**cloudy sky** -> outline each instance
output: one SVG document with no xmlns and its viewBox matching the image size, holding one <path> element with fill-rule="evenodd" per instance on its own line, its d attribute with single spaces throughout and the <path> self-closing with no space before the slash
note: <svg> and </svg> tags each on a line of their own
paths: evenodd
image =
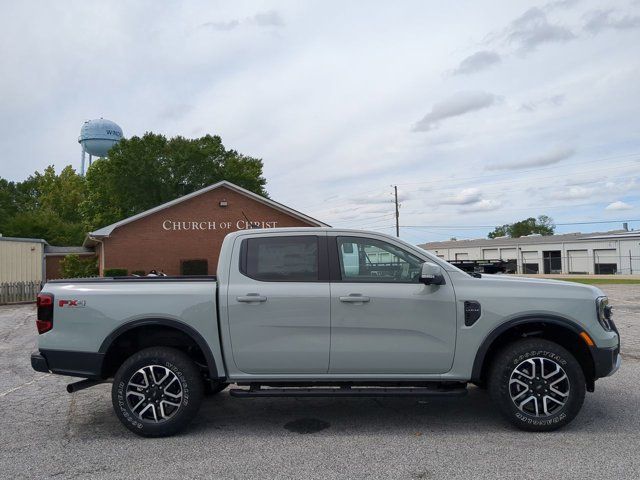
<svg viewBox="0 0 640 480">
<path fill-rule="evenodd" d="M 378 2 L 300 1 L 200 2 L 165 1 L 109 2 L 14 2 L 4 8 L 0 20 L 0 176 L 18 181 L 49 164 L 79 166 L 80 149 L 76 141 L 83 121 L 101 116 L 120 123 L 127 137 L 148 131 L 192 137 L 210 133 L 220 134 L 226 146 L 263 159 L 271 198 L 335 225 L 393 231 L 392 185 L 398 185 L 403 239 L 416 242 L 485 236 L 489 226 L 547 213 L 559 223 L 640 219 L 640 0 L 445 2 L 427 1 Z M 560 231 L 607 230 L 620 224 L 562 225 Z"/>
</svg>

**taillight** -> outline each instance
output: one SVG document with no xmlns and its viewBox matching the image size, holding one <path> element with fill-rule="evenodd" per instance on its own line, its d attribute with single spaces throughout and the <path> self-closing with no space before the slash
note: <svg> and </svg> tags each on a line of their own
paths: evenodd
<svg viewBox="0 0 640 480">
<path fill-rule="evenodd" d="M 53 320 L 54 298 L 52 294 L 40 293 L 37 297 L 37 316 L 36 325 L 39 334 L 42 334 L 52 329 L 53 325 Z"/>
</svg>

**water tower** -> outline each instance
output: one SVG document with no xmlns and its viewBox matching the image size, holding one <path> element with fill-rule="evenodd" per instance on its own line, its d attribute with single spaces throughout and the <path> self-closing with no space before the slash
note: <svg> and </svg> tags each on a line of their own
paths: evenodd
<svg viewBox="0 0 640 480">
<path fill-rule="evenodd" d="M 81 175 L 84 176 L 85 172 L 85 155 L 89 153 L 89 165 L 91 165 L 93 156 L 102 157 L 106 156 L 109 150 L 122 139 L 123 135 L 121 127 L 109 120 L 101 118 L 99 119 L 86 121 L 83 125 L 78 140 L 82 147 L 81 166 Z"/>
</svg>

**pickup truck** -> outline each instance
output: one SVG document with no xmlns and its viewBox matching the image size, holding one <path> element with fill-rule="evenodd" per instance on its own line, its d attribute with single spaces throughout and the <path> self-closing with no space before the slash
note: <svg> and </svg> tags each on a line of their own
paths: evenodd
<svg viewBox="0 0 640 480">
<path fill-rule="evenodd" d="M 593 391 L 595 380 L 612 374 L 620 367 L 620 340 L 608 301 L 600 289 L 575 283 L 498 275 L 468 274 L 426 251 L 391 236 L 371 232 L 325 228 L 286 228 L 238 231 L 225 236 L 215 277 L 96 278 L 48 281 L 37 298 L 38 351 L 30 357 L 35 371 L 85 378 L 66 387 L 70 393 L 102 382 L 112 381 L 112 401 L 115 412 L 126 428 L 141 436 L 167 436 L 184 428 L 195 416 L 205 395 L 213 395 L 227 388 L 232 397 L 317 397 L 458 396 L 466 394 L 468 383 L 487 390 L 503 415 L 519 428 L 532 431 L 553 430 L 569 423 L 580 411 L 586 391 Z"/>
</svg>

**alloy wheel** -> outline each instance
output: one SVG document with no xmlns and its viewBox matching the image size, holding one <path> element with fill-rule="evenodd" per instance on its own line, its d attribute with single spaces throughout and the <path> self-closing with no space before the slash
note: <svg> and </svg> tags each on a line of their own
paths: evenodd
<svg viewBox="0 0 640 480">
<path fill-rule="evenodd" d="M 521 362 L 512 372 L 509 381 L 509 390 L 511 399 L 518 409 L 528 415 L 538 417 L 547 417 L 553 415 L 563 408 L 569 397 L 570 389 L 569 379 L 564 369 L 555 361 L 545 357 L 533 357 Z"/>
<path fill-rule="evenodd" d="M 183 397 L 183 390 L 181 381 L 175 373 L 166 367 L 158 365 L 148 365 L 137 370 L 131 377 L 127 385 L 126 398 L 130 410 L 142 420 L 158 423 L 168 420 L 176 414 L 182 405 Z"/>
</svg>

